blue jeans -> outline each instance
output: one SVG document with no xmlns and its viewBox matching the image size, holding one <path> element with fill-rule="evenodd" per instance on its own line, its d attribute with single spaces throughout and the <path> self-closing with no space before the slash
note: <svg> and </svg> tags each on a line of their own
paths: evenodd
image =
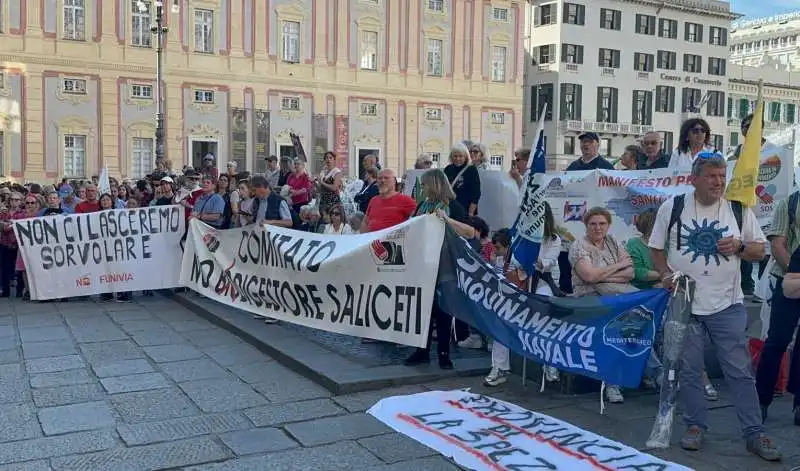
<svg viewBox="0 0 800 471">
<path fill-rule="evenodd" d="M 719 362 L 729 388 L 731 396 L 745 439 L 755 438 L 764 432 L 747 343 L 746 334 L 747 313 L 743 304 L 735 304 L 715 314 L 700 316 L 692 315 L 686 330 L 686 338 L 681 360 L 680 381 L 680 398 L 684 411 L 684 420 L 687 426 L 698 426 L 706 430 L 707 414 L 706 401 L 704 396 L 702 376 L 704 369 L 704 341 L 707 333 L 715 349 Z"/>
</svg>

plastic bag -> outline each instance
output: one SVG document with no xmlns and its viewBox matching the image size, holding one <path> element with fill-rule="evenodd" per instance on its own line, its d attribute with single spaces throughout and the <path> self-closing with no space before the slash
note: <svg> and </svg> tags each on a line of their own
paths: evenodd
<svg viewBox="0 0 800 471">
<path fill-rule="evenodd" d="M 659 406 L 650 436 L 646 443 L 647 448 L 659 448 L 664 449 L 669 447 L 677 398 L 679 366 L 682 355 L 688 322 L 691 315 L 692 301 L 694 294 L 695 281 L 684 275 L 679 275 L 676 281 L 676 286 L 671 297 L 663 328 L 663 350 L 662 354 L 663 372 L 659 402 Z"/>
</svg>

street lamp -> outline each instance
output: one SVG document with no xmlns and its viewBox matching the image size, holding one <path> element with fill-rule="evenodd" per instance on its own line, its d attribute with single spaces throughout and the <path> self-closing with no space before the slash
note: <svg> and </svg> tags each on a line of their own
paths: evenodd
<svg viewBox="0 0 800 471">
<path fill-rule="evenodd" d="M 165 36 L 168 32 L 168 28 L 164 24 L 164 2 L 160 0 L 154 2 L 156 8 L 155 13 L 155 24 L 149 29 L 156 37 L 157 44 L 156 47 L 157 58 L 156 75 L 155 99 L 157 108 L 156 119 L 155 148 L 156 162 L 163 161 L 164 157 L 165 136 L 164 117 L 164 106 L 162 93 L 163 69 L 163 43 Z M 137 3 L 138 10 L 142 13 L 147 13 L 149 9 L 150 3 L 142 0 L 138 0 Z M 179 11 L 178 0 L 173 0 L 172 12 L 176 13 Z"/>
</svg>

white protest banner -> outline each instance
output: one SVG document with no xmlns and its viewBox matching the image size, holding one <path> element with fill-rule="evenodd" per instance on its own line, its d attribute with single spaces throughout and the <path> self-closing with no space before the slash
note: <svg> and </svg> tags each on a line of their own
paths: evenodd
<svg viewBox="0 0 800 471">
<path fill-rule="evenodd" d="M 520 192 L 514 180 L 505 172 L 489 170 L 478 170 L 481 182 L 481 198 L 478 205 L 478 216 L 482 218 L 493 231 L 512 226 L 518 213 L 520 202 Z M 427 170 L 421 169 L 407 170 L 406 183 L 403 190 L 404 194 L 412 195 L 418 178 Z"/>
<path fill-rule="evenodd" d="M 101 195 L 106 193 L 110 193 L 110 181 L 107 169 L 104 167 L 101 171 L 98 180 L 98 194 Z"/>
<path fill-rule="evenodd" d="M 109 210 L 85 214 L 55 215 L 14 221 L 14 230 L 27 272 L 32 299 L 43 300 L 106 293 L 170 288 L 178 286 L 180 262 L 182 254 L 179 244 L 184 232 L 185 222 L 184 211 L 181 206 L 174 205 L 118 210 Z"/>
<path fill-rule="evenodd" d="M 321 330 L 420 347 L 427 345 L 430 316 L 445 225 L 436 217 L 430 215 L 416 218 L 383 231 L 357 235 L 323 235 L 270 226 L 250 226 L 239 229 L 216 230 L 193 219 L 190 224 L 181 273 L 181 283 L 218 302 L 254 313 Z"/>
<path fill-rule="evenodd" d="M 618 470 L 625 469 L 676 471 L 691 471 L 687 467 L 666 461 L 546 415 L 524 409 L 513 404 L 482 395 L 460 390 L 450 391 L 434 391 L 405 396 L 398 396 L 382 399 L 366 412 L 393 429 L 435 450 L 466 468 L 478 471 L 537 469 L 576 471 Z"/>
</svg>

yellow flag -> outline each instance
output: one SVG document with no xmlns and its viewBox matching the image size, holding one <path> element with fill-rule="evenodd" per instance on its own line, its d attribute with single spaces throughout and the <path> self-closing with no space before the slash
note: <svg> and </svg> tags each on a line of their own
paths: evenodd
<svg viewBox="0 0 800 471">
<path fill-rule="evenodd" d="M 730 201 L 740 201 L 744 207 L 753 207 L 757 202 L 756 193 L 757 179 L 759 171 L 762 142 L 764 103 L 759 90 L 759 97 L 753 114 L 753 118 L 745 138 L 745 142 L 735 166 L 732 177 L 728 184 L 726 191 L 726 198 Z"/>
</svg>

